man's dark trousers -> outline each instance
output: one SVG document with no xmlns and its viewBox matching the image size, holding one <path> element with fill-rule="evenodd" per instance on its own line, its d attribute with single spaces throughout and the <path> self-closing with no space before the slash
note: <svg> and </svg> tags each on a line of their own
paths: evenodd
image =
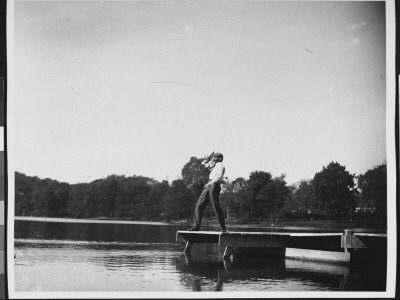
<svg viewBox="0 0 400 300">
<path fill-rule="evenodd" d="M 220 183 L 218 182 L 204 189 L 198 200 L 196 204 L 193 228 L 199 231 L 201 224 L 202 218 L 207 205 L 210 201 L 214 211 L 218 218 L 222 230 L 226 229 L 224 215 L 221 207 L 219 203 L 219 197 L 221 189 Z"/>
</svg>

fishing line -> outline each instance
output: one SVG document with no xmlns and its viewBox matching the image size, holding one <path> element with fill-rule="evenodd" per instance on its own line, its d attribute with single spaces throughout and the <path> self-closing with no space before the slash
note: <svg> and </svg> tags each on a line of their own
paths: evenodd
<svg viewBox="0 0 400 300">
<path fill-rule="evenodd" d="M 200 87 L 196 85 L 184 82 L 166 81 L 156 81 L 154 82 L 149 82 L 152 84 L 169 84 L 178 85 L 191 88 L 196 90 L 200 92 L 204 95 L 208 97 L 206 98 L 211 101 L 213 105 L 212 109 L 216 109 L 218 113 L 222 120 L 222 134 L 220 138 L 218 143 L 211 152 L 216 152 L 222 144 L 224 141 L 228 131 L 228 129 L 225 110 L 221 109 L 221 104 L 211 95 L 203 89 Z"/>
</svg>

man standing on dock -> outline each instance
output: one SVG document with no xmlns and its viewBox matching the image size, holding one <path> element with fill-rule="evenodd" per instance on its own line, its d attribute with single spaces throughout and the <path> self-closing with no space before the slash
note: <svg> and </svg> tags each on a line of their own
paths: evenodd
<svg viewBox="0 0 400 300">
<path fill-rule="evenodd" d="M 227 231 L 224 218 L 223 212 L 221 207 L 219 203 L 219 197 L 221 189 L 221 181 L 225 172 L 225 168 L 222 163 L 223 159 L 223 155 L 220 153 L 214 153 L 201 162 L 205 167 L 211 171 L 209 175 L 209 180 L 205 186 L 196 204 L 195 211 L 194 222 L 192 228 L 188 229 L 190 231 L 199 231 L 200 229 L 202 219 L 205 209 L 210 201 L 214 211 L 218 218 L 221 228 L 222 233 Z"/>
</svg>

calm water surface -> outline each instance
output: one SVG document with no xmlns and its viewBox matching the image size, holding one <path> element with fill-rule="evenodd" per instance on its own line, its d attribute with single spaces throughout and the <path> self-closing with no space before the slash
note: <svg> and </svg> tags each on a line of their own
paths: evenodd
<svg viewBox="0 0 400 300">
<path fill-rule="evenodd" d="M 186 226 L 157 223 L 123 222 L 87 223 L 70 221 L 50 222 L 43 218 L 42 221 L 15 220 L 15 284 L 16 291 L 175 291 L 343 291 L 384 291 L 386 284 L 386 265 L 375 261 L 339 265 L 293 260 L 281 258 L 253 257 L 227 262 L 222 259 L 223 249 L 214 244 L 194 244 L 190 258 L 183 253 L 184 244 L 175 243 L 176 230 L 186 230 Z M 245 231 L 270 231 L 270 229 L 250 228 Z M 204 226 L 203 230 L 218 230 L 218 228 Z M 230 227 L 230 231 L 244 231 L 243 229 Z"/>
</svg>

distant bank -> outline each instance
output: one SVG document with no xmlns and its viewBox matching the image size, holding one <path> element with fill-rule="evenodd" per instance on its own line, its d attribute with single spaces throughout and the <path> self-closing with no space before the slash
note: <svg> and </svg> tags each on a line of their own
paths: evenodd
<svg viewBox="0 0 400 300">
<path fill-rule="evenodd" d="M 318 228 L 323 229 L 335 229 L 339 230 L 361 228 L 367 228 L 373 231 L 380 232 L 386 232 L 384 225 L 379 223 L 343 222 L 321 221 L 281 221 L 277 223 L 262 221 L 257 221 L 255 220 L 246 222 L 242 220 L 239 221 L 235 220 L 227 220 L 226 222 L 228 226 L 233 226 L 237 228 L 255 227 L 262 228 L 279 228 L 292 229 L 290 228 L 314 229 Z M 132 220 L 113 218 L 93 218 L 87 219 L 65 218 L 38 217 L 28 216 L 15 216 L 13 220 L 20 221 L 56 222 L 65 223 L 104 223 L 127 224 L 159 225 L 174 225 L 178 224 L 183 225 L 191 225 L 192 221 L 173 221 L 169 222 L 165 221 L 146 221 Z M 218 224 L 217 219 L 205 219 L 205 224 Z"/>
</svg>

